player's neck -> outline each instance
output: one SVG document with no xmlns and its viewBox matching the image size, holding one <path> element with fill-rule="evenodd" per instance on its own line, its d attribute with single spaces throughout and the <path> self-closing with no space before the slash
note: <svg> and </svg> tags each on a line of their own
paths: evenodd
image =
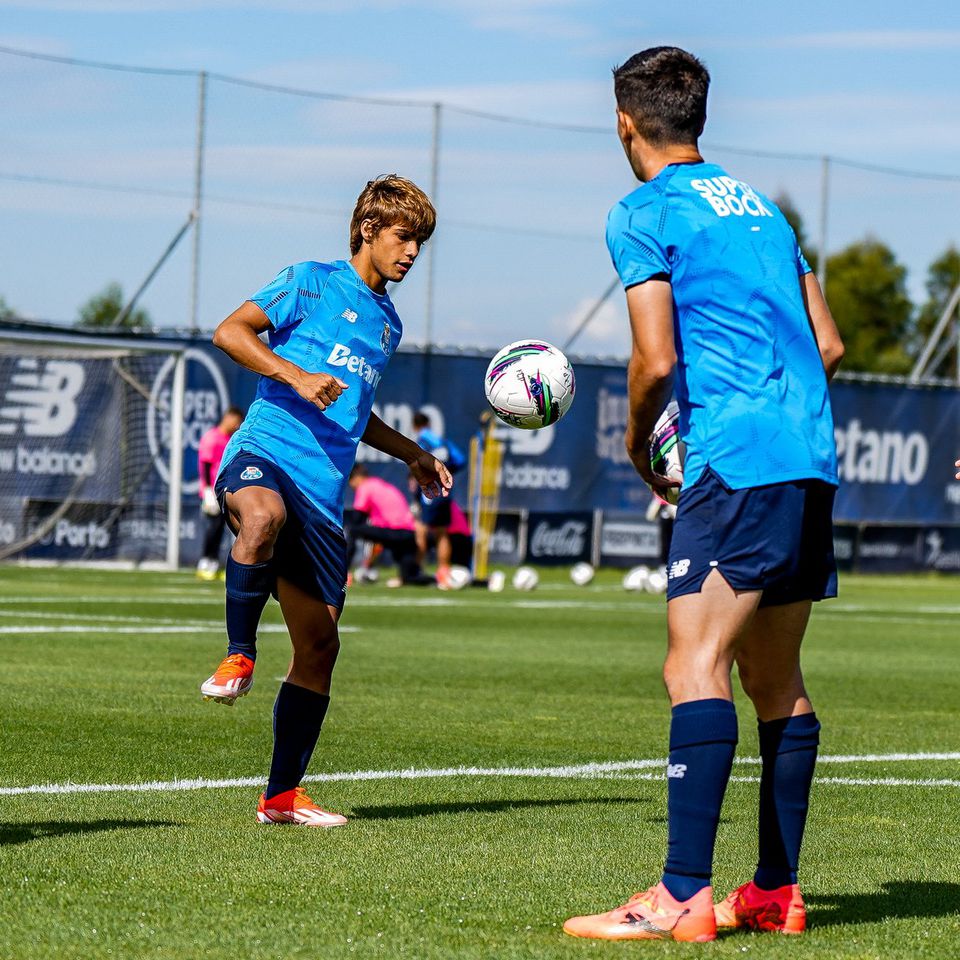
<svg viewBox="0 0 960 960">
<path fill-rule="evenodd" d="M 632 165 L 635 173 L 642 182 L 648 182 L 656 177 L 669 165 L 676 164 L 704 162 L 697 145 L 683 144 L 673 144 L 661 148 L 657 148 L 644 144 L 641 148 L 639 143 L 632 154 Z"/>
<path fill-rule="evenodd" d="M 385 294 L 387 289 L 387 280 L 376 268 L 363 246 L 357 253 L 351 257 L 350 262 L 361 279 L 374 293 L 381 296 Z"/>
</svg>

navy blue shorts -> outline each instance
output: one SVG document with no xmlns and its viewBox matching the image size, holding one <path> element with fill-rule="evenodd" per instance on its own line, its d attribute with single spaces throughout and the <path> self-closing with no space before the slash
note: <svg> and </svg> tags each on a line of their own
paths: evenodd
<svg viewBox="0 0 960 960">
<path fill-rule="evenodd" d="M 759 606 L 776 606 L 807 600 L 816 601 L 837 596 L 837 571 L 833 547 L 832 511 L 836 488 L 824 481 L 809 479 L 732 491 L 709 467 L 692 487 L 682 489 L 669 552 L 667 600 L 700 591 L 708 574 L 717 568 L 729 585 L 736 591 L 764 591 Z"/>
<path fill-rule="evenodd" d="M 451 510 L 449 498 L 443 496 L 428 500 L 421 496 L 420 501 L 420 518 L 423 524 L 432 528 L 444 528 L 449 527 L 451 520 Z"/>
<path fill-rule="evenodd" d="M 346 595 L 347 566 L 346 545 L 342 531 L 320 512 L 280 467 L 263 457 L 241 450 L 221 471 L 216 483 L 216 493 L 223 509 L 225 493 L 252 486 L 266 487 L 277 492 L 283 499 L 287 515 L 286 521 L 278 536 L 274 552 L 274 565 L 276 576 L 288 580 L 310 595 L 342 610 Z"/>
</svg>

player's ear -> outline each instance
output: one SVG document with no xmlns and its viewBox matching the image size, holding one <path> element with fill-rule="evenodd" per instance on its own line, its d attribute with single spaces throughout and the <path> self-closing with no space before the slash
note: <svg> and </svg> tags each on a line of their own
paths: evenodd
<svg viewBox="0 0 960 960">
<path fill-rule="evenodd" d="M 360 225 L 360 230 L 362 239 L 364 242 L 371 243 L 376 236 L 378 231 L 376 229 L 374 221 L 369 218 L 363 220 Z"/>
<path fill-rule="evenodd" d="M 618 107 L 616 111 L 617 121 L 617 132 L 621 141 L 625 146 L 633 139 L 636 134 L 636 127 L 632 118 Z"/>
</svg>

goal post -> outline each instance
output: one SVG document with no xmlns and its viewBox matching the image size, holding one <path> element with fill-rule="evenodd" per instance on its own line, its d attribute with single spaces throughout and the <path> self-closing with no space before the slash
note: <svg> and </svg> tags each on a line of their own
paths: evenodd
<svg viewBox="0 0 960 960">
<path fill-rule="evenodd" d="M 0 328 L 0 560 L 110 562 L 174 569 L 179 565 L 183 480 L 184 406 L 187 346 L 177 341 L 99 336 L 46 330 L 40 331 Z"/>
</svg>

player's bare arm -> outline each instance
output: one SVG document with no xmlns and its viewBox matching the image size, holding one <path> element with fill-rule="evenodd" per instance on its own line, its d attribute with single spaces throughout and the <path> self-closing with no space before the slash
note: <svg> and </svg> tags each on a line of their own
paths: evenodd
<svg viewBox="0 0 960 960">
<path fill-rule="evenodd" d="M 805 305 L 812 329 L 821 355 L 828 381 L 832 378 L 837 371 L 843 358 L 845 350 L 840 334 L 815 274 L 808 272 L 802 277 L 801 288 Z"/>
<path fill-rule="evenodd" d="M 628 288 L 626 296 L 632 336 L 632 350 L 628 368 L 628 391 L 629 413 L 625 439 L 628 454 L 639 474 L 651 486 L 662 486 L 662 482 L 654 478 L 650 465 L 647 440 L 671 393 L 676 356 L 673 329 L 673 299 L 670 283 L 665 280 L 652 279 Z"/>
<path fill-rule="evenodd" d="M 213 343 L 239 364 L 254 372 L 290 386 L 303 398 L 325 411 L 348 387 L 342 380 L 325 373 L 311 373 L 277 355 L 260 339 L 260 335 L 271 327 L 270 321 L 261 308 L 251 301 L 245 301 L 241 306 L 220 323 L 213 334 Z"/>
<path fill-rule="evenodd" d="M 453 482 L 451 474 L 445 465 L 430 453 L 424 450 L 414 441 L 390 427 L 375 414 L 371 414 L 362 438 L 363 442 L 407 464 L 425 496 L 432 499 L 440 496 L 447 497 Z"/>
</svg>

